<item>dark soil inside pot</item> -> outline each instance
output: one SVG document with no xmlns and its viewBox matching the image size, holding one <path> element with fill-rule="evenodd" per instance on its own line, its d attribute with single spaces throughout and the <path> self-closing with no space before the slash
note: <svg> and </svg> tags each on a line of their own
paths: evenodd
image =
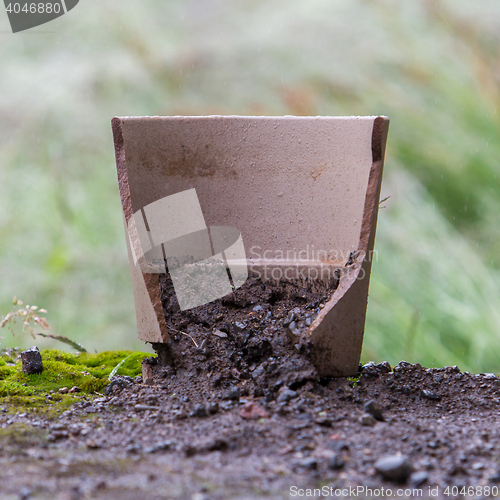
<svg viewBox="0 0 500 500">
<path fill-rule="evenodd" d="M 161 362 L 153 368 L 167 378 L 174 374 L 179 384 L 191 384 L 194 391 L 215 391 L 221 393 L 238 384 L 243 395 L 272 398 L 274 393 L 284 386 L 295 389 L 310 381 L 318 381 L 316 369 L 308 359 L 308 349 L 306 344 L 300 340 L 300 334 L 306 331 L 337 287 L 339 275 L 337 271 L 328 285 L 316 282 L 304 283 L 266 281 L 252 276 L 239 288 L 229 295 L 210 303 L 180 312 L 170 274 L 160 275 L 161 297 L 170 337 L 169 344 L 153 344 Z"/>
</svg>

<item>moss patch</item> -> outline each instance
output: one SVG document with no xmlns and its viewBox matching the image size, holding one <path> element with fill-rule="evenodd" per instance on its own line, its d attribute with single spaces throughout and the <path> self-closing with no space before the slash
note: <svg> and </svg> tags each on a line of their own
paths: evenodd
<svg viewBox="0 0 500 500">
<path fill-rule="evenodd" d="M 135 377 L 141 373 L 141 360 L 151 354 L 141 352 L 121 351 L 107 351 L 95 354 L 82 353 L 74 354 L 57 350 L 45 350 L 41 352 L 44 370 L 41 374 L 28 375 L 22 372 L 22 363 L 10 354 L 0 354 L 0 405 L 8 405 L 14 410 L 36 411 L 43 413 L 55 413 L 71 405 L 83 396 L 102 392 L 109 383 L 109 375 L 122 360 L 127 359 L 119 368 L 117 375 L 124 375 Z M 58 394 L 59 389 L 66 387 L 69 389 L 75 386 L 79 387 L 82 392 L 74 394 Z"/>
</svg>

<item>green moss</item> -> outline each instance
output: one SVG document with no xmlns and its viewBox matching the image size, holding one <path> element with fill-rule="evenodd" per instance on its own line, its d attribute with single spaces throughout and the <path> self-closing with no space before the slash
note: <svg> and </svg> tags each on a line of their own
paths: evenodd
<svg viewBox="0 0 500 500">
<path fill-rule="evenodd" d="M 28 375 L 23 372 L 21 362 L 17 362 L 14 366 L 10 366 L 11 358 L 5 355 L 0 355 L 0 405 L 10 407 L 11 411 L 35 411 L 48 414 L 56 414 L 76 402 L 80 397 L 102 392 L 109 383 L 109 376 L 112 371 L 123 359 L 127 358 L 116 374 L 134 377 L 141 373 L 141 360 L 150 355 L 142 352 L 118 351 L 110 351 L 94 354 L 83 353 L 79 354 L 73 354 L 57 350 L 45 350 L 41 352 L 44 367 L 44 371 L 40 374 Z M 82 392 L 74 394 L 58 394 L 59 389 L 66 387 L 70 388 L 78 386 Z"/>
</svg>

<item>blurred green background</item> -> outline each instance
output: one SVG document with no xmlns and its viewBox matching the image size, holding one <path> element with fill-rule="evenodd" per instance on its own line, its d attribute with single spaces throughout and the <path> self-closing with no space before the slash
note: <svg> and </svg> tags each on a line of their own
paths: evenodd
<svg viewBox="0 0 500 500">
<path fill-rule="evenodd" d="M 500 2 L 496 0 L 407 0 L 255 1 L 199 0 L 177 1 L 82 0 L 74 10 L 55 21 L 24 33 L 11 34 L 5 10 L 0 8 L 0 315 L 9 312 L 13 295 L 47 309 L 53 332 L 79 341 L 93 351 L 108 348 L 146 348 L 136 339 L 134 306 L 127 259 L 110 124 L 112 116 L 192 114 L 297 115 L 388 115 L 391 119 L 382 196 L 392 195 L 380 214 L 376 245 L 378 258 L 373 267 L 363 360 L 411 361 L 430 366 L 454 364 L 472 371 L 500 371 L 499 215 L 500 201 Z M 34 340 L 4 329 L 2 345 L 29 347 Z M 49 341 L 38 339 L 39 347 L 51 346 Z"/>
</svg>

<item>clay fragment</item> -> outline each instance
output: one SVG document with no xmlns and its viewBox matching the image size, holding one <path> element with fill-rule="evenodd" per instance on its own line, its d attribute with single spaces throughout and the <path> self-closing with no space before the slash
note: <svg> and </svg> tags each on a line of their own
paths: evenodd
<svg viewBox="0 0 500 500">
<path fill-rule="evenodd" d="M 141 366 L 142 370 L 142 374 L 143 384 L 148 385 L 154 385 L 153 372 L 151 365 L 147 362 L 142 362 Z"/>
</svg>

